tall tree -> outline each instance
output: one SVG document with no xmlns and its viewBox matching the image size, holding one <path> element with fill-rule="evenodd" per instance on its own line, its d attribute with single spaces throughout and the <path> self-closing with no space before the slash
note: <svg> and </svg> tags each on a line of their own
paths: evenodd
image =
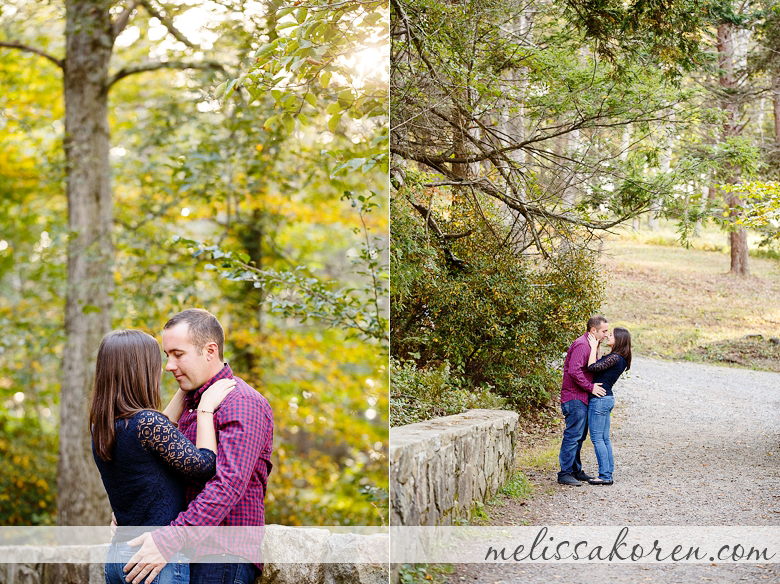
<svg viewBox="0 0 780 584">
<path fill-rule="evenodd" d="M 7 399 L 10 380 L 22 389 L 12 415 L 34 418 L 39 411 L 45 427 L 58 418 L 44 407 L 54 384 L 60 386 L 59 522 L 63 524 L 106 524 L 108 509 L 91 457 L 85 420 L 94 352 L 101 334 L 112 325 L 157 329 L 171 312 L 196 303 L 220 307 L 235 364 L 273 402 L 280 422 L 273 520 L 290 524 L 319 522 L 324 514 L 334 523 L 378 522 L 376 509 L 360 495 L 360 488 L 387 486 L 383 463 L 386 438 L 383 353 L 387 338 L 382 260 L 386 220 L 376 208 L 384 193 L 383 170 L 386 166 L 386 88 L 378 55 L 385 40 L 387 9 L 377 1 L 297 6 L 235 2 L 228 14 L 217 3 L 163 3 L 156 1 L 39 3 L 22 1 L 0 9 L 0 46 L 11 50 L 0 63 L 0 81 L 16 90 L 32 77 L 22 60 L 45 56 L 63 76 L 58 82 L 47 73 L 45 95 L 58 105 L 39 105 L 40 96 L 18 103 L 27 90 L 0 100 L 0 125 L 3 129 L 0 163 L 0 194 L 13 193 L 13 204 L 0 213 L 4 239 L 0 241 L 0 322 L 14 326 L 14 353 L 0 356 L 0 396 Z M 0 515 L 17 523 L 51 523 L 53 471 L 31 478 L 24 474 L 25 458 L 9 474 L 17 488 L 31 479 L 33 511 L 0 507 Z M 44 127 L 47 146 L 62 129 L 58 87 L 65 92 L 65 147 L 50 165 L 61 174 L 44 173 L 47 153 L 28 148 Z M 220 60 L 247 68 L 216 89 L 212 73 L 221 66 L 207 58 L 212 40 Z M 171 233 L 218 239 L 215 246 L 171 237 Z M 67 295 L 67 339 L 61 339 L 62 302 Z M 11 370 L 16 356 L 29 365 L 30 376 Z M 201 69 L 201 76 L 166 74 L 166 69 Z M 346 347 L 349 359 L 331 360 L 332 346 Z M 66 37 L 53 33 L 40 22 L 65 24 Z M 23 332 L 35 308 L 47 317 Z M 63 276 L 55 284 L 27 267 Z M 36 282 L 47 282 L 30 302 L 26 293 Z M 66 181 L 69 227 L 64 226 L 66 197 L 57 197 Z M 145 72 L 144 84 L 119 82 Z M 61 349 L 62 383 L 54 383 Z M 305 490 L 307 504 L 288 506 Z M 43 390 L 35 383 L 38 372 L 47 382 Z M 310 320 L 293 326 L 291 315 Z M 110 167 L 116 170 L 113 190 L 110 185 Z M 291 346 L 302 347 L 288 361 Z M 305 449 L 286 446 L 299 440 Z"/>
<path fill-rule="evenodd" d="M 743 122 L 741 114 L 741 94 L 735 65 L 736 47 L 735 33 L 737 29 L 736 18 L 724 18 L 718 23 L 717 34 L 718 68 L 719 72 L 718 80 L 721 90 L 721 107 L 724 113 L 722 135 L 722 141 L 726 143 L 740 136 L 747 122 Z M 745 227 L 737 227 L 729 232 L 729 237 L 731 256 L 730 273 L 741 276 L 749 276 L 747 233 Z M 726 203 L 730 217 L 735 223 L 740 214 L 741 199 L 731 193 L 726 193 Z M 741 169 L 736 163 L 728 162 L 725 169 L 726 181 L 730 184 L 737 184 L 740 180 Z"/>
<path fill-rule="evenodd" d="M 60 59 L 44 50 L 14 39 L 0 41 L 0 47 L 34 53 L 54 63 L 61 69 L 65 108 L 65 132 L 64 145 L 67 181 L 69 242 L 68 249 L 68 278 L 65 317 L 67 348 L 63 356 L 60 404 L 60 453 L 58 469 L 58 523 L 62 525 L 90 525 L 105 524 L 108 518 L 108 505 L 98 473 L 91 461 L 90 433 L 86 423 L 87 402 L 93 381 L 95 352 L 101 337 L 110 330 L 114 282 L 112 233 L 113 221 L 111 180 L 109 159 L 110 137 L 108 118 L 110 91 L 116 82 L 131 75 L 163 68 L 179 69 L 218 67 L 214 62 L 150 61 L 122 68 L 111 76 L 109 66 L 116 40 L 141 5 L 153 16 L 165 24 L 170 35 L 190 47 L 195 47 L 175 27 L 164 11 L 149 0 L 66 0 L 65 5 L 65 57 Z"/>
<path fill-rule="evenodd" d="M 548 258 L 563 245 L 582 242 L 582 235 L 608 228 L 649 210 L 652 201 L 662 197 L 669 199 L 673 175 L 645 177 L 635 171 L 640 159 L 651 157 L 642 141 L 669 118 L 668 107 L 683 98 L 678 89 L 640 61 L 650 54 L 676 55 L 680 46 L 696 48 L 697 28 L 685 25 L 677 35 L 662 32 L 670 22 L 697 23 L 697 16 L 686 14 L 690 4 L 676 2 L 660 26 L 650 15 L 634 13 L 631 6 L 619 15 L 626 20 L 621 25 L 592 7 L 570 1 L 562 19 L 559 5 L 526 2 L 514 0 L 458 5 L 432 0 L 392 0 L 394 49 L 391 58 L 391 151 L 397 160 L 392 174 L 400 175 L 408 162 L 432 174 L 428 187 L 456 187 L 448 197 L 477 205 L 475 198 L 465 198 L 461 185 L 511 212 L 512 240 L 517 251 L 532 251 Z M 619 146 L 623 128 L 630 125 L 637 136 L 625 158 Z M 427 220 L 436 216 L 429 203 L 413 201 L 412 207 Z M 431 228 L 444 248 L 456 233 L 445 234 Z M 643 35 L 636 21 L 643 22 L 655 34 Z M 528 27 L 531 14 L 545 26 Z M 595 26 L 602 15 L 612 24 Z M 687 62 L 690 54 L 667 66 Z M 414 193 L 401 190 L 407 198 Z M 683 111 L 680 124 L 687 122 Z"/>
</svg>

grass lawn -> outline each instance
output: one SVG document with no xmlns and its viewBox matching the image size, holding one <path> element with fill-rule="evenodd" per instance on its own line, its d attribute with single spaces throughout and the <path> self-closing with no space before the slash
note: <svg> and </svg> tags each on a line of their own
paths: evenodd
<svg viewBox="0 0 780 584">
<path fill-rule="evenodd" d="M 662 225 L 659 230 L 635 233 L 627 230 L 605 239 L 602 255 L 606 294 L 603 311 L 612 325 L 624 326 L 632 332 L 634 354 L 648 356 L 706 361 L 780 371 L 780 345 L 769 340 L 780 337 L 780 260 L 751 256 L 749 263 L 751 275 L 745 279 L 728 274 L 730 260 L 727 235 L 713 228 L 705 229 L 688 250 L 676 242 L 676 235 L 670 227 Z M 750 236 L 751 248 L 756 248 L 758 236 Z M 750 335 L 761 335 L 761 337 L 744 338 Z"/>
</svg>

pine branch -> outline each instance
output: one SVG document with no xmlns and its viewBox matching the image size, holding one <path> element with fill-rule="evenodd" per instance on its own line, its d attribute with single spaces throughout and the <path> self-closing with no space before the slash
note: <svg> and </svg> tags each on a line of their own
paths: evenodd
<svg viewBox="0 0 780 584">
<path fill-rule="evenodd" d="M 0 42 L 0 47 L 13 48 L 23 51 L 39 55 L 49 60 L 62 69 L 64 68 L 64 59 L 59 59 L 41 50 L 20 43 L 10 42 Z"/>
</svg>

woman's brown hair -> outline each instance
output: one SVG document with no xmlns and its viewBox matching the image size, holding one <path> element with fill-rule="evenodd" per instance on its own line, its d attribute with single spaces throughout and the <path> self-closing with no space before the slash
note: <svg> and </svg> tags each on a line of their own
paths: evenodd
<svg viewBox="0 0 780 584">
<path fill-rule="evenodd" d="M 160 382 L 162 363 L 160 349 L 156 339 L 147 333 L 136 330 L 117 330 L 109 333 L 102 339 L 98 352 L 97 359 L 94 391 L 92 397 L 89 417 L 95 449 L 102 460 L 109 462 L 115 441 L 115 420 L 119 418 L 127 418 L 142 410 L 160 409 Z"/>
<path fill-rule="evenodd" d="M 631 348 L 631 338 L 630 333 L 627 329 L 620 327 L 616 327 L 613 329 L 614 343 L 611 349 L 611 353 L 615 353 L 620 355 L 625 359 L 627 364 L 626 369 L 630 369 L 632 357 Z"/>
</svg>

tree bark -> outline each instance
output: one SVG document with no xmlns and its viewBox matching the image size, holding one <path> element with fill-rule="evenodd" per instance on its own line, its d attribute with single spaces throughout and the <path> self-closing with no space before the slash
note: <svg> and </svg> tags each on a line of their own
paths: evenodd
<svg viewBox="0 0 780 584">
<path fill-rule="evenodd" d="M 674 119 L 674 110 L 669 110 L 669 123 L 664 125 L 662 129 L 663 135 L 661 140 L 662 146 L 662 151 L 660 157 L 659 171 L 662 175 L 666 175 L 671 171 L 672 151 L 674 145 L 672 137 L 672 126 Z M 659 218 L 662 208 L 660 199 L 656 198 L 651 202 L 650 209 L 648 216 L 647 225 L 650 230 L 655 230 L 659 229 Z"/>
<path fill-rule="evenodd" d="M 528 85 L 528 67 L 521 66 L 507 68 L 501 73 L 503 80 L 503 94 L 512 97 L 499 102 L 501 109 L 497 126 L 505 138 L 503 146 L 522 142 L 526 139 L 525 118 L 525 97 Z M 530 44 L 535 15 L 533 4 L 529 3 L 517 17 L 506 24 L 507 32 L 514 37 L 520 37 Z M 524 234 L 526 230 L 526 221 L 521 213 L 502 204 L 504 220 L 511 230 L 510 241 L 515 249 L 522 249 L 524 245 Z M 521 149 L 509 152 L 506 157 L 515 163 L 515 169 L 519 168 L 523 173 L 527 171 L 527 160 L 525 151 Z M 520 186 L 516 195 L 525 202 L 525 190 Z M 509 176 L 515 175 L 517 171 L 506 165 L 506 171 Z M 510 198 L 514 196 L 511 187 L 506 185 L 506 196 Z M 511 112 L 514 103 L 520 104 L 516 112 Z M 522 185 L 521 180 L 515 182 Z"/>
<path fill-rule="evenodd" d="M 113 45 L 112 24 L 109 12 L 112 0 L 67 0 L 66 5 L 66 55 L 64 72 L 65 124 L 65 142 L 69 231 L 66 319 L 67 347 L 63 355 L 63 369 L 60 402 L 60 454 L 58 468 L 58 525 L 105 525 L 109 521 L 110 509 L 100 477 L 92 458 L 90 434 L 87 421 L 88 401 L 94 381 L 95 356 L 101 337 L 110 330 L 113 288 L 112 205 L 110 183 L 108 105 L 107 89 L 108 67 Z"/>
<path fill-rule="evenodd" d="M 775 129 L 774 139 L 776 144 L 780 144 L 780 77 L 773 75 L 772 81 L 773 89 L 772 93 L 774 120 L 774 131 Z"/>
<path fill-rule="evenodd" d="M 717 37 L 717 47 L 719 54 L 719 82 L 724 91 L 724 96 L 721 102 L 721 107 L 726 114 L 723 127 L 724 141 L 741 133 L 742 128 L 739 124 L 739 104 L 735 93 L 737 89 L 737 82 L 735 74 L 734 57 L 735 53 L 734 38 L 735 25 L 731 23 L 722 23 L 718 26 Z M 749 276 L 747 233 L 744 228 L 740 228 L 730 233 L 729 238 L 731 250 L 731 260 L 730 273 L 742 276 Z M 740 216 L 739 208 L 740 204 L 739 198 L 729 192 L 726 197 L 726 201 L 729 211 L 729 216 L 734 222 Z M 731 165 L 728 169 L 727 183 L 735 184 L 739 181 L 741 170 L 737 165 Z"/>
</svg>

